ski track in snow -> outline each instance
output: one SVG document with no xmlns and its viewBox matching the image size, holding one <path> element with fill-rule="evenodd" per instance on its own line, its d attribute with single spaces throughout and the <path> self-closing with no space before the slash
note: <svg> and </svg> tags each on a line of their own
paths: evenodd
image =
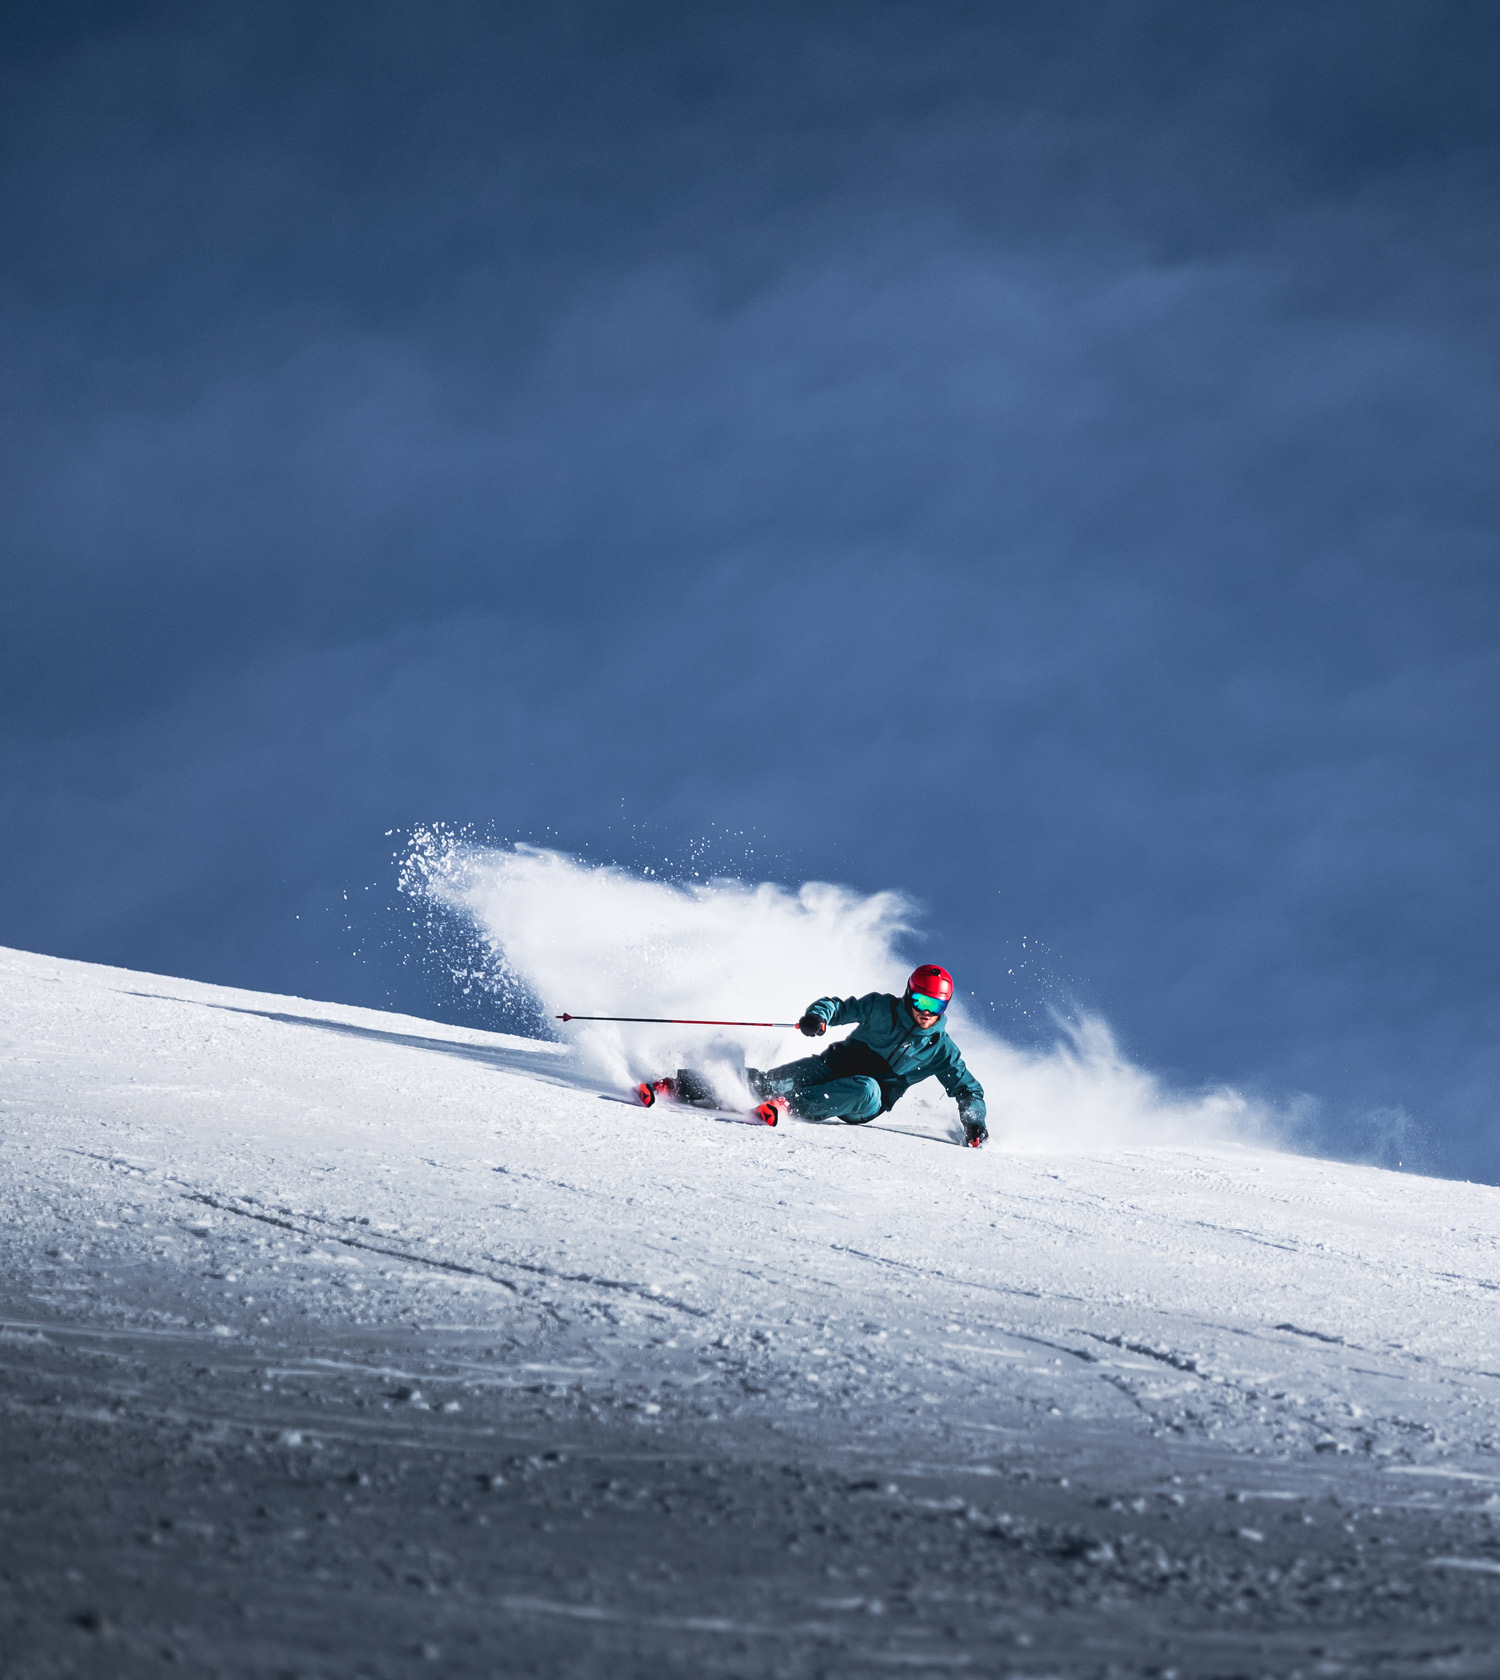
<svg viewBox="0 0 1500 1680">
<path fill-rule="evenodd" d="M 722 1434 L 916 1476 L 992 1477 L 1078 1465 L 1127 1512 L 1163 1495 L 1168 1470 L 1215 1464 L 1247 1500 L 1301 1500 L 1334 1490 L 1392 1509 L 1500 1508 L 1497 1190 L 1224 1145 L 1044 1154 L 958 1148 L 956 1123 L 738 1126 L 676 1106 L 627 1107 L 581 1074 L 564 1046 L 6 951 L 0 954 L 1 1369 L 21 1372 L 50 1348 L 93 1361 L 146 1413 L 207 1432 L 265 1430 L 252 1385 L 229 1409 L 155 1393 L 133 1370 L 150 1345 L 255 1377 L 261 1388 L 360 1380 L 388 1386 L 379 1417 L 305 1409 L 277 1437 L 293 1446 L 483 1444 L 488 1430 L 465 1415 L 486 1396 L 533 1395 L 559 1417 L 634 1430 L 643 1444 Z M 800 1621 L 639 1612 L 514 1591 L 502 1600 L 519 1617 L 782 1639 L 822 1637 L 813 1600 Z M 1462 1536 L 1427 1572 L 1471 1593 L 1500 1568 Z M 1258 1547 L 1265 1532 L 1242 1520 L 1231 1543 Z M 933 1645 L 921 1662 L 967 1664 Z M 905 1660 L 871 1644 L 870 1664 Z M 80 1422 L 108 1414 L 80 1398 Z"/>
</svg>

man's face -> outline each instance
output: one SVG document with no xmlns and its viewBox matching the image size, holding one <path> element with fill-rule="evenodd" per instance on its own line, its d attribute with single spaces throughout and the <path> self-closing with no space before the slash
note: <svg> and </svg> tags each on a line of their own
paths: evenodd
<svg viewBox="0 0 1500 1680">
<path fill-rule="evenodd" d="M 931 1031 L 942 1016 L 942 1010 L 924 1010 L 923 1003 L 936 1003 L 936 998 L 924 998 L 919 990 L 907 996 L 907 1007 L 912 1013 L 912 1018 L 924 1033 Z"/>
<path fill-rule="evenodd" d="M 923 1030 L 931 1030 L 938 1021 L 946 1005 L 946 1000 L 936 995 L 929 995 L 909 986 L 905 1001 L 918 1027 Z"/>
</svg>

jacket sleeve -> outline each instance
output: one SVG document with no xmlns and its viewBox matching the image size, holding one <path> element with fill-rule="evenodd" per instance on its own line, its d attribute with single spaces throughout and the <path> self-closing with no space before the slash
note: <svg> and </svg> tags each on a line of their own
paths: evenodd
<svg viewBox="0 0 1500 1680">
<path fill-rule="evenodd" d="M 865 1008 L 870 998 L 848 998 L 824 997 L 811 1004 L 805 1013 L 819 1016 L 831 1026 L 864 1025 L 866 1020 Z"/>
<path fill-rule="evenodd" d="M 986 1105 L 982 1087 L 977 1079 L 967 1068 L 960 1054 L 950 1041 L 951 1058 L 933 1071 L 949 1095 L 956 1099 L 961 1119 L 967 1122 L 983 1123 L 986 1118 Z"/>
</svg>

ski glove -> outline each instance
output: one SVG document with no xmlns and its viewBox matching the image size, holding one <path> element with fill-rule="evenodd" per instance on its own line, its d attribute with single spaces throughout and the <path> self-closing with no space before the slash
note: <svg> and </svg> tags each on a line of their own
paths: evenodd
<svg viewBox="0 0 1500 1680">
<path fill-rule="evenodd" d="M 802 1034 L 809 1037 L 820 1036 L 827 1032 L 827 1022 L 822 1017 L 808 1012 L 798 1021 L 798 1027 Z"/>
<path fill-rule="evenodd" d="M 987 1127 L 981 1122 L 966 1120 L 964 1124 L 965 1130 L 965 1143 L 968 1147 L 979 1148 L 987 1141 L 988 1135 Z"/>
</svg>

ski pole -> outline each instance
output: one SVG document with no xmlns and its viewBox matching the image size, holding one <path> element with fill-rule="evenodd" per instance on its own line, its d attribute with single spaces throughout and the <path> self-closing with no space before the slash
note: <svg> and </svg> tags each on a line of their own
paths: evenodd
<svg viewBox="0 0 1500 1680">
<path fill-rule="evenodd" d="M 755 1021 L 698 1020 L 671 1018 L 639 1017 L 619 1017 L 563 1013 L 554 1017 L 564 1022 L 576 1021 L 595 1021 L 658 1024 L 715 1025 L 740 1027 L 795 1028 L 798 1023 L 783 1023 Z"/>
</svg>

